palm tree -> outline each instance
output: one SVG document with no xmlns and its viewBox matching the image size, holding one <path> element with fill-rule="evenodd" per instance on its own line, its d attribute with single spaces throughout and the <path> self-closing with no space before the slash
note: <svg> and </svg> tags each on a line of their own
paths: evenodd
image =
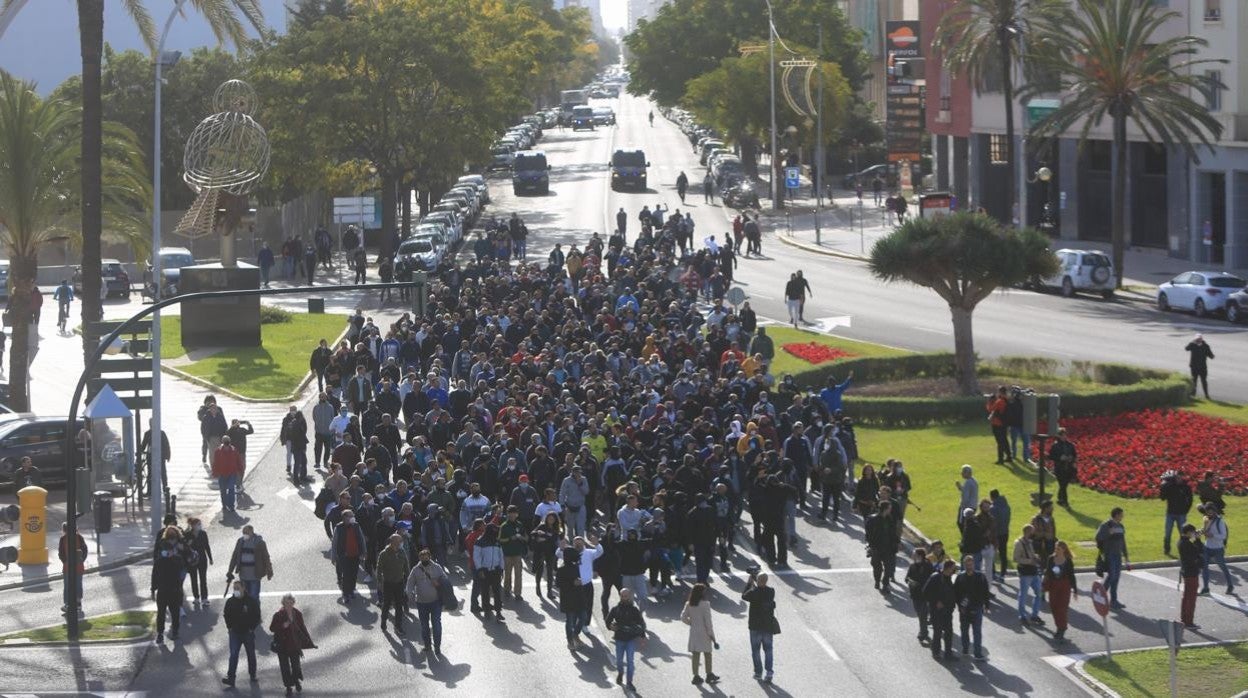
<svg viewBox="0 0 1248 698">
<path fill-rule="evenodd" d="M 1006 178 L 1006 217 L 1012 216 L 1015 203 L 1018 171 L 1015 138 L 1015 98 L 1014 69 L 1027 52 L 1024 42 L 1044 19 L 1058 15 L 1064 6 L 1063 0 L 953 0 L 936 27 L 932 50 L 939 53 L 946 67 L 953 74 L 966 76 L 980 93 L 990 88 L 997 79 L 1001 79 L 1006 123 L 1006 160 L 1009 172 Z"/>
<path fill-rule="evenodd" d="M 102 307 L 100 300 L 102 212 L 103 183 L 102 176 L 103 110 L 101 92 L 101 69 L 103 50 L 104 0 L 77 0 L 82 63 L 81 210 L 83 297 L 82 307 L 84 356 L 92 352 L 98 339 L 88 329 L 89 323 L 101 317 Z M 227 40 L 239 46 L 246 38 L 243 17 L 258 29 L 262 20 L 262 14 L 257 0 L 187 0 L 186 4 L 192 7 L 207 20 L 219 42 Z M 156 36 L 155 25 L 142 0 L 122 0 L 148 47 L 155 51 Z"/>
<path fill-rule="evenodd" d="M 11 405 L 20 412 L 29 408 L 27 381 L 33 314 L 31 300 L 37 269 L 39 248 L 54 238 L 69 237 L 72 242 L 81 242 L 81 231 L 76 220 L 81 184 L 81 112 L 76 106 L 57 99 L 40 100 L 32 86 L 0 70 L 0 239 L 9 253 L 12 289 L 9 305 L 13 328 L 10 358 Z M 150 203 L 150 188 L 142 150 L 132 132 L 117 124 L 107 123 L 102 128 L 101 161 L 107 184 L 101 191 L 102 212 L 111 232 L 123 236 L 141 256 L 148 239 L 145 208 Z"/>
<path fill-rule="evenodd" d="M 1014 286 L 1032 278 L 1049 276 L 1058 270 L 1058 260 L 1049 249 L 1047 236 L 1035 230 L 1007 228 L 984 214 L 959 213 L 953 215 L 910 219 L 873 245 L 868 264 L 873 275 L 886 282 L 905 281 L 931 289 L 946 301 L 950 309 L 954 333 L 956 378 L 963 395 L 979 395 L 973 337 L 972 315 L 976 306 L 998 288 Z"/>
<path fill-rule="evenodd" d="M 1039 58 L 1059 79 L 1064 104 L 1033 127 L 1039 135 L 1058 135 L 1082 122 L 1079 139 L 1086 142 L 1092 129 L 1109 117 L 1112 124 L 1113 155 L 1111 209 L 1112 255 L 1120 289 L 1124 280 L 1125 220 L 1127 165 L 1127 124 L 1133 123 L 1150 142 L 1182 146 L 1190 158 L 1197 159 L 1194 138 L 1209 148 L 1221 133 L 1221 126 L 1204 105 L 1190 97 L 1193 92 L 1203 95 L 1225 87 L 1200 73 L 1199 65 L 1226 61 L 1192 58 L 1208 42 L 1196 36 L 1155 37 L 1167 22 L 1180 16 L 1176 11 L 1163 11 L 1150 0 L 1077 0 L 1074 8 L 1045 23 L 1041 31 L 1051 49 Z"/>
</svg>

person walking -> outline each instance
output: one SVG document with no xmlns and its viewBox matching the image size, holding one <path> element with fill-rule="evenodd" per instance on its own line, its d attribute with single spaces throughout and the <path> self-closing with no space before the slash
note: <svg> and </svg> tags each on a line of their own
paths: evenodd
<svg viewBox="0 0 1248 698">
<path fill-rule="evenodd" d="M 990 515 L 994 528 L 992 541 L 995 548 L 994 554 L 999 554 L 1001 559 L 1000 573 L 996 574 L 993 569 L 993 565 L 989 564 L 988 572 L 995 582 L 1003 583 L 1008 570 L 1010 556 L 1007 550 L 1007 546 L 1012 515 L 1012 511 L 1007 499 L 999 490 L 994 489 L 990 491 Z"/>
<path fill-rule="evenodd" d="M 1129 556 L 1125 536 L 1125 528 L 1122 523 L 1125 511 L 1120 507 L 1114 507 L 1111 511 L 1110 517 L 1099 526 L 1095 535 L 1096 546 L 1105 560 L 1105 584 L 1109 594 L 1111 609 L 1120 610 L 1126 607 L 1118 601 L 1118 588 L 1124 564 L 1130 570 Z"/>
<path fill-rule="evenodd" d="M 1209 572 L 1211 563 L 1217 563 L 1227 584 L 1226 593 L 1231 595 L 1234 590 L 1233 578 L 1225 561 L 1225 547 L 1228 534 L 1228 527 L 1217 504 L 1211 502 L 1202 505 L 1205 516 L 1203 530 L 1205 541 L 1203 548 L 1203 588 L 1201 594 L 1209 595 Z"/>
<path fill-rule="evenodd" d="M 741 597 L 748 605 L 748 625 L 754 678 L 770 684 L 774 677 L 774 635 L 779 632 L 780 627 L 775 615 L 775 590 L 768 585 L 769 576 L 755 568 L 750 571 L 750 575 Z"/>
<path fill-rule="evenodd" d="M 562 556 L 562 564 L 557 571 L 556 576 L 559 592 L 559 608 L 565 615 L 565 634 L 569 650 L 573 651 L 577 649 L 578 637 L 583 628 L 582 623 L 583 612 L 591 608 L 592 600 L 581 591 L 580 566 L 580 551 L 560 540 L 558 554 Z"/>
<path fill-rule="evenodd" d="M 641 611 L 634 602 L 632 590 L 626 588 L 621 590 L 619 603 L 609 612 L 605 620 L 607 629 L 613 632 L 613 638 L 615 646 L 615 662 L 617 669 L 616 684 L 624 686 L 627 691 L 632 692 L 636 691 L 633 681 L 635 669 L 635 652 L 643 641 L 646 633 L 646 624 Z"/>
<path fill-rule="evenodd" d="M 689 182 L 687 176 L 683 170 L 679 174 L 676 180 L 676 187 L 679 198 L 682 204 L 684 204 Z"/>
<path fill-rule="evenodd" d="M 201 457 L 204 465 L 210 465 L 209 455 L 215 452 L 228 430 L 228 424 L 221 409 L 217 404 L 215 397 L 210 395 L 206 397 L 198 412 L 202 440 L 201 449 Z"/>
<path fill-rule="evenodd" d="M 233 581 L 231 595 L 224 604 L 223 619 L 227 628 L 229 643 L 229 657 L 226 676 L 222 678 L 222 683 L 229 687 L 235 687 L 240 650 L 245 647 L 247 654 L 247 665 L 250 683 L 258 682 L 255 647 L 255 629 L 261 624 L 261 615 L 258 600 L 247 595 L 245 586 L 242 581 Z"/>
<path fill-rule="evenodd" d="M 262 537 L 256 534 L 252 525 L 248 524 L 243 527 L 241 536 L 236 542 L 227 570 L 226 581 L 232 581 L 237 570 L 239 580 L 243 582 L 249 596 L 259 602 L 262 579 L 272 580 L 273 570 L 266 542 Z"/>
<path fill-rule="evenodd" d="M 873 178 L 871 184 L 873 196 L 873 203 L 877 208 L 881 205 L 883 198 L 884 181 L 878 173 Z"/>
<path fill-rule="evenodd" d="M 72 549 L 72 554 L 76 556 L 75 562 L 78 571 L 76 595 L 77 608 L 80 613 L 82 608 L 81 603 L 83 596 L 83 576 L 85 572 L 85 561 L 89 553 L 86 542 L 80 532 L 76 532 L 76 543 Z M 62 522 L 61 529 L 62 533 L 58 543 L 58 557 L 62 565 L 62 573 L 66 576 L 70 562 L 71 550 L 68 535 L 68 526 L 67 522 Z M 63 585 L 63 605 L 61 609 L 62 613 L 68 613 L 71 596 L 71 588 L 67 582 Z"/>
<path fill-rule="evenodd" d="M 625 244 L 627 242 L 628 215 L 624 207 L 621 207 L 616 214 L 616 227 L 621 239 Z M 562 266 L 561 262 L 558 266 Z"/>
<path fill-rule="evenodd" d="M 1053 511 L 1053 504 L 1050 500 L 1041 503 L 1038 513 L 1031 519 L 1030 524 L 1033 528 L 1033 537 L 1036 547 L 1036 551 L 1041 558 L 1045 559 L 1053 553 L 1057 539 Z"/>
<path fill-rule="evenodd" d="M 898 537 L 897 524 L 892 512 L 892 502 L 887 500 L 880 503 L 878 510 L 867 519 L 865 527 L 866 531 L 866 542 L 871 563 L 875 589 L 885 596 L 892 595 L 891 584 L 894 573 Z"/>
<path fill-rule="evenodd" d="M 692 587 L 681 615 L 682 622 L 689 626 L 689 636 L 687 648 L 691 655 L 693 676 L 692 684 L 696 686 L 704 683 L 700 673 L 700 659 L 704 659 L 706 668 L 706 683 L 716 684 L 721 678 L 713 673 L 712 653 L 718 644 L 714 632 L 711 606 L 707 597 L 709 592 L 707 584 L 697 583 Z"/>
<path fill-rule="evenodd" d="M 1075 445 L 1069 440 L 1065 428 L 1059 428 L 1056 439 L 1050 447 L 1048 458 L 1053 464 L 1053 473 L 1058 482 L 1057 504 L 1061 506 L 1069 506 L 1068 497 L 1068 487 L 1071 482 L 1077 482 L 1078 477 L 1076 461 L 1077 453 Z"/>
<path fill-rule="evenodd" d="M 409 573 L 411 567 L 407 551 L 403 548 L 403 536 L 394 532 L 389 538 L 386 546 L 378 556 L 375 567 L 378 591 L 380 596 L 380 629 L 385 634 L 389 610 L 394 607 L 394 627 L 398 635 L 403 636 L 404 605 L 404 584 L 410 581 Z"/>
<path fill-rule="evenodd" d="M 934 572 L 924 584 L 923 593 L 930 614 L 933 635 L 930 648 L 934 660 L 952 660 L 952 618 L 954 607 L 958 604 L 953 578 L 958 563 L 946 558 L 938 572 Z"/>
<path fill-rule="evenodd" d="M 711 204 L 714 200 L 714 188 L 715 182 L 714 178 L 708 170 L 703 182 L 704 203 Z"/>
<path fill-rule="evenodd" d="M 530 536 L 532 543 L 532 567 L 535 584 L 535 592 L 540 601 L 541 595 L 541 583 L 544 575 L 547 583 L 548 598 L 554 599 L 556 564 L 556 554 L 558 541 L 562 538 L 562 531 L 558 514 L 552 511 L 545 514 L 541 523 L 531 531 Z"/>
<path fill-rule="evenodd" d="M 799 283 L 801 294 L 799 301 L 799 320 L 804 323 L 806 322 L 804 318 L 804 305 L 807 297 L 813 298 L 813 291 L 807 279 L 803 276 L 803 271 L 799 269 L 795 273 L 796 278 Z"/>
<path fill-rule="evenodd" d="M 1184 524 L 1178 546 L 1180 562 L 1180 575 L 1182 582 L 1182 594 L 1180 620 L 1187 629 L 1199 629 L 1194 620 L 1194 613 L 1198 594 L 1197 591 L 1202 570 L 1207 574 L 1205 546 L 1200 539 L 1200 533 L 1193 524 Z"/>
<path fill-rule="evenodd" d="M 990 592 L 987 577 L 977 568 L 975 555 L 964 555 L 961 571 L 953 583 L 959 612 L 960 637 L 963 657 L 973 648 L 973 660 L 982 661 L 986 658 L 983 653 L 982 640 L 982 629 L 983 615 L 990 598 Z"/>
<path fill-rule="evenodd" d="M 156 601 L 156 642 L 163 643 L 166 618 L 167 613 L 170 620 L 170 640 L 178 641 L 181 611 L 183 599 L 183 580 L 186 572 L 185 559 L 178 549 L 181 535 L 179 530 L 172 525 L 163 530 L 152 569 L 150 589 L 152 598 Z"/>
<path fill-rule="evenodd" d="M 801 305 L 804 295 L 803 284 L 804 282 L 798 279 L 796 273 L 792 273 L 786 283 L 784 293 L 786 306 L 790 320 L 794 328 L 797 329 L 801 314 Z"/>
<path fill-rule="evenodd" d="M 287 695 L 296 692 L 302 692 L 302 675 L 301 661 L 303 650 L 317 648 L 307 630 L 302 614 L 296 607 L 296 598 L 288 592 L 281 598 L 281 607 L 272 617 L 269 627 L 278 659 L 283 682 Z"/>
<path fill-rule="evenodd" d="M 342 513 L 340 522 L 334 529 L 332 544 L 332 560 L 336 567 L 342 593 L 342 603 L 350 603 L 356 596 L 356 586 L 361 559 L 366 553 L 367 543 L 361 527 L 355 520 L 355 511 L 348 509 Z"/>
<path fill-rule="evenodd" d="M 194 553 L 192 557 L 193 562 L 189 570 L 194 605 L 208 607 L 210 603 L 207 582 L 207 568 L 213 561 L 212 552 L 209 537 L 203 526 L 201 518 L 191 517 L 187 519 L 188 527 L 184 534 L 184 539 L 186 543 Z"/>
<path fill-rule="evenodd" d="M 1190 511 L 1194 501 L 1194 497 L 1192 487 L 1186 480 L 1181 472 L 1171 470 L 1163 473 L 1159 490 L 1159 497 L 1166 503 L 1165 524 L 1165 531 L 1163 541 L 1163 552 L 1167 557 L 1171 554 L 1172 531 L 1177 529 L 1181 532 L 1187 521 L 1187 515 Z"/>
<path fill-rule="evenodd" d="M 519 601 L 522 597 L 523 559 L 528 549 L 528 524 L 519 519 L 519 507 L 513 503 L 507 507 L 507 519 L 503 522 L 499 532 L 499 540 L 504 558 L 502 589 L 508 595 L 513 596 Z"/>
<path fill-rule="evenodd" d="M 927 558 L 927 550 L 922 547 L 916 547 L 913 552 L 913 556 L 906 575 L 906 582 L 911 601 L 919 623 L 919 633 L 917 637 L 921 645 L 930 642 L 929 629 L 929 610 L 927 601 L 923 593 L 923 586 L 936 570 L 934 566 Z"/>
<path fill-rule="evenodd" d="M 257 254 L 257 265 L 260 271 L 262 287 L 266 289 L 270 288 L 270 277 L 271 271 L 275 263 L 275 257 L 267 241 L 262 244 L 262 247 Z"/>
<path fill-rule="evenodd" d="M 473 561 L 474 585 L 481 589 L 483 600 L 480 608 L 487 617 L 493 609 L 497 621 L 503 621 L 502 610 L 502 580 L 504 564 L 504 555 L 499 543 L 499 526 L 492 523 L 487 525 L 483 534 L 475 543 L 472 554 Z"/>
<path fill-rule="evenodd" d="M 996 394 L 987 400 L 986 408 L 992 433 L 997 446 L 997 455 L 996 464 L 1001 465 L 1008 461 L 1013 463 L 1014 459 L 1010 451 L 1007 434 L 1007 415 L 1008 407 L 1007 390 L 1006 386 L 1000 386 Z"/>
<path fill-rule="evenodd" d="M 569 475 L 562 481 L 559 491 L 559 502 L 563 510 L 569 537 L 574 537 L 585 534 L 587 522 L 587 512 L 586 507 L 590 492 L 588 479 L 584 476 L 582 467 L 574 464 Z"/>
<path fill-rule="evenodd" d="M 235 512 L 236 490 L 240 479 L 244 471 L 241 457 L 238 451 L 232 446 L 229 436 L 222 436 L 221 444 L 213 453 L 211 474 L 217 479 L 223 510 L 229 512 Z"/>
<path fill-rule="evenodd" d="M 1029 622 L 1036 625 L 1045 624 L 1039 615 L 1042 599 L 1041 569 L 1043 562 L 1037 550 L 1033 539 L 1034 527 L 1029 524 L 1023 527 L 1022 533 L 1014 542 L 1012 555 L 1019 578 L 1017 602 L 1017 611 L 1020 624 L 1025 625 Z M 1026 611 L 1029 593 L 1032 597 L 1030 614 Z M 1003 548 L 1002 555 L 1005 556 Z"/>
<path fill-rule="evenodd" d="M 1069 608 L 1072 598 L 1079 598 L 1073 558 L 1067 542 L 1058 540 L 1055 545 L 1053 553 L 1045 561 L 1043 587 L 1047 592 L 1056 630 L 1053 642 L 1060 644 L 1065 642 L 1065 633 L 1067 629 Z"/>
<path fill-rule="evenodd" d="M 1184 348 L 1189 354 L 1189 366 L 1192 378 L 1191 397 L 1196 397 L 1198 384 L 1203 390 L 1206 399 L 1209 399 L 1207 376 L 1208 372 L 1208 360 L 1215 358 L 1210 347 L 1201 334 L 1197 334 L 1194 339 Z"/>
<path fill-rule="evenodd" d="M 63 279 L 60 284 L 53 293 L 53 298 L 57 301 L 58 307 L 58 320 L 57 325 L 60 332 L 65 334 L 67 321 L 70 314 L 70 305 L 74 298 L 73 289 L 69 284 L 67 280 Z"/>
<path fill-rule="evenodd" d="M 422 548 L 418 555 L 418 563 L 410 570 L 406 587 L 408 595 L 416 604 L 418 617 L 421 625 L 422 651 L 428 652 L 431 648 L 435 655 L 441 656 L 443 599 L 442 586 L 452 584 L 445 568 L 433 559 L 433 553 L 427 548 Z"/>
<path fill-rule="evenodd" d="M 961 480 L 954 482 L 960 493 L 957 524 L 960 531 L 963 526 L 963 516 L 969 508 L 972 514 L 977 510 L 979 502 L 979 495 L 978 482 L 973 475 L 973 466 L 964 463 L 960 468 Z"/>
</svg>

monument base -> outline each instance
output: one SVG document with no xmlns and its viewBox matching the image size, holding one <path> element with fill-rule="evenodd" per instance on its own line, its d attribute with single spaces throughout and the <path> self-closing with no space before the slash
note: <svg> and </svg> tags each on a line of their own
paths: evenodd
<svg viewBox="0 0 1248 698">
<path fill-rule="evenodd" d="M 183 347 L 189 350 L 212 347 L 252 347 L 261 345 L 260 322 L 260 299 L 257 295 L 231 298 L 220 298 L 184 302 L 181 307 L 181 337 Z M 219 264 L 207 264 L 183 267 L 180 273 L 179 290 L 183 293 L 229 290 L 256 289 L 260 287 L 259 269 L 254 265 L 239 263 L 237 267 L 224 267 Z"/>
</svg>

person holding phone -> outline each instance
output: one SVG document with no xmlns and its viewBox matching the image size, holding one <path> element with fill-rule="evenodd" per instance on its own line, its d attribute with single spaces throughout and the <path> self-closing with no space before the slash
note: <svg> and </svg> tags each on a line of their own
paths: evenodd
<svg viewBox="0 0 1248 698">
<path fill-rule="evenodd" d="M 774 637 L 779 631 L 779 623 L 775 616 L 775 591 L 768 585 L 769 577 L 765 572 L 760 574 L 758 568 L 753 568 L 749 571 L 750 576 L 741 598 L 748 604 L 748 625 L 754 674 L 754 678 L 770 684 L 774 677 Z"/>
</svg>

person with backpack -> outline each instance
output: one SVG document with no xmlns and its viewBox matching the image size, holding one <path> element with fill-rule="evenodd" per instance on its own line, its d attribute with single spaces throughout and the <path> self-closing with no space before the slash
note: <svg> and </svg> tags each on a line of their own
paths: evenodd
<svg viewBox="0 0 1248 698">
<path fill-rule="evenodd" d="M 1203 584 L 1202 595 L 1209 595 L 1209 572 L 1211 563 L 1217 563 L 1227 584 L 1226 594 L 1232 594 L 1234 589 L 1233 579 L 1225 560 L 1226 543 L 1229 536 L 1228 527 L 1221 513 L 1221 509 L 1213 502 L 1202 505 L 1205 516 L 1203 530 L 1205 541 L 1203 548 L 1203 567 L 1202 574 Z"/>
<path fill-rule="evenodd" d="M 243 582 L 249 596 L 259 601 L 260 597 L 262 579 L 272 580 L 273 570 L 266 542 L 263 538 L 255 533 L 254 526 L 248 524 L 243 527 L 241 536 L 236 542 L 227 571 L 226 580 L 231 583 L 237 570 L 239 580 Z"/>
</svg>

